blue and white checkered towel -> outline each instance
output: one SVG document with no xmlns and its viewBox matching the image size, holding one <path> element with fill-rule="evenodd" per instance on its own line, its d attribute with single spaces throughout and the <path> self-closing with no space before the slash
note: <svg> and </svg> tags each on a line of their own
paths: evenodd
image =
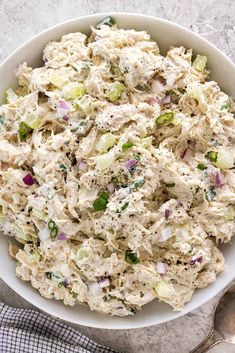
<svg viewBox="0 0 235 353">
<path fill-rule="evenodd" d="M 76 330 L 66 325 L 58 320 L 36 311 L 32 310 L 19 309 L 10 307 L 0 302 L 0 352 L 3 353 L 117 353 L 117 351 L 99 344 L 91 340 L 87 337 Z"/>
</svg>

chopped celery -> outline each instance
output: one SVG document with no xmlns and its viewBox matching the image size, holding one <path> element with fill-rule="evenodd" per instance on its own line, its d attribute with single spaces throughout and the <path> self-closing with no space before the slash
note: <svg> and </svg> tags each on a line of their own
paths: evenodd
<svg viewBox="0 0 235 353">
<path fill-rule="evenodd" d="M 199 55 L 199 53 L 193 63 L 193 68 L 194 68 L 198 71 L 202 73 L 205 68 L 207 61 L 207 57 L 202 55 Z"/>
<path fill-rule="evenodd" d="M 174 287 L 172 283 L 166 283 L 165 281 L 161 280 L 157 282 L 155 287 L 154 288 L 155 291 L 159 297 L 161 297 L 165 298 L 169 297 L 173 295 L 175 295 L 175 291 Z"/>
<path fill-rule="evenodd" d="M 26 137 L 27 139 L 28 135 L 30 135 L 33 130 L 33 129 L 28 126 L 25 122 L 20 122 L 18 130 L 19 138 L 21 142 L 26 141 Z"/>
<path fill-rule="evenodd" d="M 103 25 L 108 25 L 109 27 L 113 27 L 111 26 L 115 25 L 116 21 L 115 23 L 115 19 L 109 16 L 105 18 L 101 21 L 101 22 L 96 25 L 96 29 L 97 27 L 98 29 Z"/>
<path fill-rule="evenodd" d="M 86 95 L 81 98 L 82 99 L 76 100 L 76 101 L 75 105 L 83 112 L 86 114 L 90 113 L 92 110 L 92 100 L 90 96 Z"/>
<path fill-rule="evenodd" d="M 73 83 L 69 85 L 65 88 L 65 96 L 68 100 L 72 100 L 83 97 L 84 96 L 86 92 L 86 88 L 85 88 L 84 84 L 80 83 Z"/>
<path fill-rule="evenodd" d="M 174 114 L 172 113 L 174 112 L 169 112 L 165 113 L 159 116 L 158 117 L 156 120 L 156 124 L 161 126 L 163 125 L 167 125 L 171 123 L 173 119 Z"/>
<path fill-rule="evenodd" d="M 55 74 L 52 74 L 50 78 L 50 82 L 56 87 L 58 88 L 62 88 L 63 87 L 65 82 L 63 78 Z"/>
<path fill-rule="evenodd" d="M 99 170 L 103 170 L 109 168 L 113 163 L 115 159 L 115 156 L 113 152 L 111 151 L 108 152 L 108 153 L 101 155 L 96 158 L 96 165 Z"/>
<path fill-rule="evenodd" d="M 9 103 L 13 103 L 16 99 L 17 101 L 18 97 L 16 93 L 10 88 L 5 91 L 6 102 Z"/>
<path fill-rule="evenodd" d="M 121 96 L 125 89 L 125 85 L 119 82 L 114 82 L 116 83 L 111 84 L 109 89 L 106 92 L 105 96 L 109 101 L 114 102 L 118 100 Z"/>
<path fill-rule="evenodd" d="M 226 221 L 230 221 L 234 220 L 235 216 L 235 211 L 233 206 L 231 205 L 230 204 L 227 208 L 226 212 L 225 213 L 225 217 L 224 217 Z"/>
<path fill-rule="evenodd" d="M 48 215 L 43 211 L 36 208 L 33 208 L 32 212 L 32 216 L 40 220 L 46 221 L 45 220 L 47 219 Z"/>
<path fill-rule="evenodd" d="M 87 249 L 81 247 L 81 248 L 78 249 L 76 255 L 76 260 L 74 261 L 78 262 L 82 261 L 87 258 L 89 257 L 89 253 Z"/>
<path fill-rule="evenodd" d="M 40 127 L 41 126 L 41 122 L 42 118 L 38 116 L 34 116 L 32 115 L 28 117 L 27 117 L 25 121 L 24 121 L 26 125 L 32 129 L 36 129 Z"/>
<path fill-rule="evenodd" d="M 96 150 L 99 152 L 105 152 L 111 147 L 115 144 L 116 138 L 113 134 L 109 133 L 108 133 L 101 135 L 101 136 L 96 145 Z"/>
<path fill-rule="evenodd" d="M 203 88 L 200 84 L 196 82 L 189 83 L 186 89 L 186 92 L 189 97 L 193 98 L 199 102 L 204 100 L 204 93 Z"/>
</svg>

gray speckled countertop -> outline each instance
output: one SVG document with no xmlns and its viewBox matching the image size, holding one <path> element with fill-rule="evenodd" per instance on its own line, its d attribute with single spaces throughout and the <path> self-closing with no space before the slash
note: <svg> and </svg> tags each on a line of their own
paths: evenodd
<svg viewBox="0 0 235 353">
<path fill-rule="evenodd" d="M 235 62 L 235 0 L 196 0 L 192 1 L 184 0 L 88 0 L 0 0 L 0 21 L 1 25 L 0 38 L 1 45 L 0 50 L 0 62 L 17 47 L 22 43 L 36 34 L 54 24 L 78 16 L 100 12 L 134 12 L 158 16 L 176 22 L 189 28 L 205 37 L 226 53 Z M 142 329 L 118 331 L 93 329 L 84 327 L 78 327 L 79 330 L 96 340 L 126 353 L 187 353 L 205 337 L 211 326 L 213 309 L 218 297 L 197 310 L 183 317 L 171 322 L 157 326 Z M 0 300 L 14 306 L 28 308 L 33 307 L 19 297 L 5 284 L 0 279 Z M 222 344 L 209 351 L 213 353 L 235 353 L 235 347 L 227 344 Z"/>
</svg>

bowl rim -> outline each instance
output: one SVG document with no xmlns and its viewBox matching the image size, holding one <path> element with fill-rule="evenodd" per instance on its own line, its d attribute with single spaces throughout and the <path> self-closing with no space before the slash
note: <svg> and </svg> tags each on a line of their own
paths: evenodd
<svg viewBox="0 0 235 353">
<path fill-rule="evenodd" d="M 110 322 L 100 324 L 91 322 L 85 323 L 80 322 L 64 317 L 64 315 L 57 312 L 49 306 L 38 304 L 35 297 L 31 297 L 23 292 L 21 292 L 8 276 L 0 272 L 0 277 L 11 289 L 28 302 L 44 312 L 52 316 L 60 319 L 69 323 L 90 327 L 102 329 L 134 329 L 148 327 L 170 321 L 174 320 L 187 314 L 188 313 L 193 311 L 214 297 L 230 283 L 235 277 L 232 272 L 228 275 L 226 281 L 220 281 L 217 289 L 208 293 L 199 301 L 195 300 L 195 303 L 188 308 L 177 312 L 172 311 L 173 319 L 164 318 L 159 322 L 155 322 L 153 319 L 148 322 L 137 322 L 125 323 L 118 325 L 111 325 Z M 57 23 L 36 34 L 24 42 L 10 53 L 0 64 L 0 70 L 20 51 L 21 51 L 30 44 L 35 41 L 48 32 L 58 29 L 67 25 L 75 23 L 82 19 L 90 20 L 91 24 L 93 19 L 97 19 L 97 17 L 105 17 L 110 16 L 122 18 L 129 17 L 139 19 L 152 20 L 156 21 L 160 24 L 166 24 L 172 27 L 179 28 L 191 36 L 193 36 L 205 44 L 206 44 L 207 48 L 215 51 L 223 57 L 225 63 L 227 62 L 235 70 L 235 65 L 230 58 L 225 55 L 220 49 L 203 37 L 187 28 L 179 24 L 159 17 L 136 13 L 130 12 L 106 12 L 104 13 L 100 12 L 98 13 L 90 14 L 76 17 Z M 216 283 L 218 280 L 218 275 L 217 277 Z"/>
</svg>

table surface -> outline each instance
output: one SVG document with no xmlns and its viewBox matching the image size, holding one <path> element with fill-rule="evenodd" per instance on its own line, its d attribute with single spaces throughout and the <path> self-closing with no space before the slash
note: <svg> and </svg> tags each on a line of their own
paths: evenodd
<svg viewBox="0 0 235 353">
<path fill-rule="evenodd" d="M 133 12 L 158 16 L 175 22 L 185 26 L 206 38 L 212 42 L 235 62 L 235 24 L 235 0 L 224 0 L 219 2 L 215 0 L 150 0 L 146 1 L 142 0 L 47 0 L 0 0 L 0 20 L 1 24 L 0 39 L 0 62 L 17 47 L 32 36 L 54 24 L 78 16 L 100 12 Z M 213 310 L 218 299 L 217 297 L 190 314 L 168 323 L 143 329 L 116 331 L 95 329 L 77 326 L 79 330 L 99 342 L 110 346 L 126 353 L 187 353 L 201 341 L 208 333 L 212 324 Z M 0 300 L 12 306 L 28 308 L 33 307 L 22 299 L 0 280 Z M 210 350 L 211 353 L 235 353 L 235 347 L 227 344 L 222 344 Z"/>
</svg>

